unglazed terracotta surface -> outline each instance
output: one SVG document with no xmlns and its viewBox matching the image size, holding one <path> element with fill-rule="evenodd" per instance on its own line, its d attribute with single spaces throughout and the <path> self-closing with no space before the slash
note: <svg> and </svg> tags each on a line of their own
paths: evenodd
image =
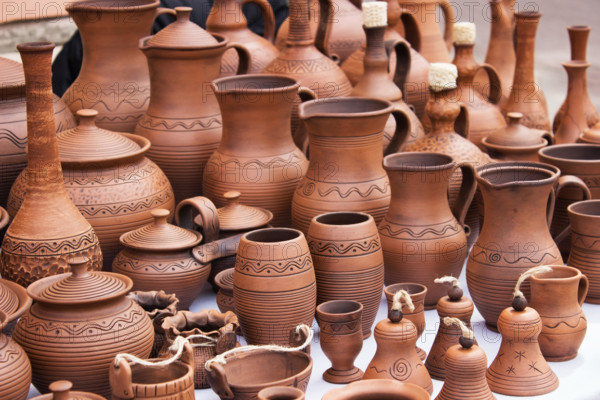
<svg viewBox="0 0 600 400">
<path fill-rule="evenodd" d="M 429 393 L 417 385 L 410 383 L 386 379 L 371 379 L 352 383 L 342 388 L 338 388 L 330 390 L 323 396 L 322 400 L 377 400 L 390 398 L 406 400 L 426 400 L 430 399 Z"/>
<path fill-rule="evenodd" d="M 72 382 L 65 380 L 60 380 L 53 382 L 49 385 L 50 393 L 43 395 L 37 396 L 30 399 L 33 400 L 63 400 L 61 399 L 70 400 L 70 399 L 77 400 L 106 400 L 105 397 L 88 392 L 74 391 L 71 390 L 73 385 Z"/>
</svg>

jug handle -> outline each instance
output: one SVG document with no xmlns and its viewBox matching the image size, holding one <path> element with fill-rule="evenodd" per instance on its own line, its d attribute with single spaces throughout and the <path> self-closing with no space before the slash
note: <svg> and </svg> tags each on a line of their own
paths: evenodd
<svg viewBox="0 0 600 400">
<path fill-rule="evenodd" d="M 295 131 L 292 136 L 295 144 L 308 158 L 308 148 L 309 144 L 307 131 L 303 121 L 301 119 Z M 301 102 L 312 100 L 316 100 L 317 96 L 315 92 L 311 89 L 307 87 L 301 86 L 298 90 L 298 95 L 300 98 Z"/>
<path fill-rule="evenodd" d="M 401 15 L 401 19 L 404 30 L 404 37 L 415 51 L 420 52 L 421 48 L 421 33 L 419 29 L 419 26 L 413 14 L 405 10 L 404 9 Z"/>
<path fill-rule="evenodd" d="M 234 394 L 229 386 L 225 371 L 223 367 L 220 363 L 214 363 L 210 364 L 210 370 L 208 369 L 206 370 L 208 382 L 212 389 L 221 399 L 232 400 L 234 399 Z"/>
<path fill-rule="evenodd" d="M 207 264 L 217 259 L 236 255 L 238 250 L 240 240 L 243 235 L 242 233 L 222 239 L 214 240 L 197 246 L 192 249 L 192 255 L 200 264 Z"/>
<path fill-rule="evenodd" d="M 174 9 L 165 7 L 158 7 L 155 12 L 154 19 L 158 18 L 161 15 L 168 14 L 173 16 L 176 17 L 176 13 Z"/>
<path fill-rule="evenodd" d="M 502 84 L 498 73 L 496 69 L 492 65 L 485 63 L 479 65 L 479 69 L 483 69 L 486 73 L 488 77 L 489 82 L 488 93 L 487 97 L 489 102 L 495 105 L 499 104 L 502 97 Z"/>
<path fill-rule="evenodd" d="M 264 23 L 264 38 L 273 44 L 275 44 L 275 19 L 273 10 L 269 2 L 265 0 L 241 0 L 240 5 L 242 6 L 248 3 L 254 3 L 260 8 L 262 15 Z"/>
<path fill-rule="evenodd" d="M 411 123 L 409 118 L 405 112 L 397 108 L 390 112 L 394 118 L 396 122 L 396 126 L 394 135 L 384 153 L 384 156 L 395 153 L 400 152 L 402 146 L 405 142 L 408 137 L 411 130 Z"/>
<path fill-rule="evenodd" d="M 549 205 L 548 204 L 547 215 L 548 227 L 550 227 L 552 222 L 555 206 L 555 201 L 556 197 L 564 187 L 572 187 L 581 189 L 583 198 L 581 200 L 588 200 L 592 198 L 591 192 L 585 183 L 578 177 L 571 175 L 560 176 L 559 176 L 557 190 L 551 191 Z M 569 223 L 554 239 L 556 244 L 560 243 L 571 233 L 571 226 Z"/>
<path fill-rule="evenodd" d="M 589 287 L 589 281 L 587 277 L 587 276 L 582 274 L 580 280 L 578 288 L 578 300 L 580 307 L 583 303 L 587 295 Z"/>
<path fill-rule="evenodd" d="M 468 109 L 464 104 L 460 104 L 460 112 L 454 123 L 454 128 L 457 133 L 462 136 L 466 139 L 468 139 L 470 126 L 469 121 L 469 113 Z"/>
<path fill-rule="evenodd" d="M 6 210 L 2 209 L 1 211 L 0 209 L 0 229 L 2 229 L 8 224 L 10 220 L 10 216 L 8 212 Z"/>
<path fill-rule="evenodd" d="M 449 52 L 452 50 L 453 44 L 453 24 L 456 19 L 454 12 L 453 6 L 449 0 L 443 0 L 439 3 L 443 12 L 445 22 L 444 33 L 444 39 L 446 43 L 447 48 Z"/>
<path fill-rule="evenodd" d="M 464 226 L 465 217 L 474 197 L 476 191 L 477 185 L 475 170 L 472 164 L 468 163 L 462 163 L 457 166 L 461 169 L 462 177 L 461 185 L 458 196 L 452 209 L 453 214 L 460 224 Z M 467 227 L 464 231 L 468 231 Z"/>
<path fill-rule="evenodd" d="M 237 52 L 238 58 L 238 68 L 235 75 L 247 74 L 250 68 L 252 60 L 251 54 L 248 48 L 244 45 L 240 43 L 234 43 L 229 43 L 226 47 L 227 50 L 232 48 Z"/>
<path fill-rule="evenodd" d="M 185 344 L 184 342 L 184 349 L 180 358 L 180 361 L 191 367 L 193 371 L 194 370 L 195 366 L 193 349 L 190 343 L 186 342 Z"/>
<path fill-rule="evenodd" d="M 135 395 L 132 383 L 132 374 L 130 364 L 122 358 L 116 366 L 113 360 L 111 363 L 109 373 L 109 381 L 112 394 L 120 399 L 134 399 Z"/>
<path fill-rule="evenodd" d="M 329 48 L 329 44 L 334 21 L 335 21 L 335 5 L 332 0 L 319 0 L 319 21 L 315 39 L 315 45 L 318 50 L 331 59 L 336 62 L 339 62 L 339 57 L 335 54 L 331 54 Z"/>
<path fill-rule="evenodd" d="M 396 54 L 396 68 L 394 72 L 393 80 L 400 90 L 403 91 L 411 66 L 412 58 L 410 51 L 410 46 L 404 39 L 399 39 L 389 43 L 388 55 L 393 48 Z"/>
<path fill-rule="evenodd" d="M 198 196 L 180 201 L 175 210 L 175 224 L 186 229 L 194 230 L 195 226 L 194 221 L 196 215 L 199 215 L 202 221 L 201 229 L 203 234 L 205 243 L 213 242 L 218 238 L 220 227 L 217 210 L 214 204 L 208 198 L 201 196 Z"/>
<path fill-rule="evenodd" d="M 547 140 L 547 146 L 554 145 L 555 143 L 555 138 L 553 133 L 551 132 L 544 132 L 541 134 L 541 138 Z"/>
</svg>

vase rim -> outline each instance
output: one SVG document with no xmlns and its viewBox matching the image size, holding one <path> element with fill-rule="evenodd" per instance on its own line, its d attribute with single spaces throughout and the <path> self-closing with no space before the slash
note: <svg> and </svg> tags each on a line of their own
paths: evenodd
<svg viewBox="0 0 600 400">
<path fill-rule="evenodd" d="M 542 161 L 554 161 L 552 162 L 564 161 L 582 163 L 596 165 L 600 159 L 600 145 L 587 143 L 576 143 L 574 144 L 560 144 L 544 147 L 538 151 L 539 156 L 543 158 Z M 577 154 L 570 157 L 565 152 L 572 152 L 577 150 Z"/>
<path fill-rule="evenodd" d="M 384 292 L 393 296 L 396 291 L 401 290 L 406 290 L 411 296 L 420 295 L 424 296 L 427 291 L 427 287 L 421 284 L 412 282 L 402 282 L 400 283 L 396 283 L 384 286 Z"/>
<path fill-rule="evenodd" d="M 278 227 L 274 228 L 267 228 L 259 229 L 248 232 L 243 235 L 243 238 L 249 242 L 264 244 L 271 244 L 275 243 L 278 244 L 295 241 L 303 237 L 303 233 L 301 231 L 291 228 Z"/>
<path fill-rule="evenodd" d="M 331 97 L 306 101 L 300 104 L 298 112 L 300 119 L 304 120 L 312 118 L 367 118 L 377 116 L 391 112 L 394 106 L 391 102 L 377 98 L 363 97 Z"/>
<path fill-rule="evenodd" d="M 296 90 L 300 87 L 300 83 L 296 80 L 286 75 L 272 74 L 245 74 L 219 78 L 212 81 L 211 85 L 216 93 L 220 94 L 241 93 L 258 94 L 267 91 L 271 93 L 278 93 L 292 90 Z M 240 85 L 244 83 L 247 85 L 240 87 Z M 227 87 L 232 84 L 234 87 Z"/>
<path fill-rule="evenodd" d="M 569 213 L 581 217 L 597 219 L 600 218 L 600 199 L 592 199 L 590 200 L 586 200 L 578 201 L 569 205 L 567 209 Z"/>
<path fill-rule="evenodd" d="M 391 154 L 383 158 L 383 167 L 387 170 L 399 170 L 415 172 L 438 171 L 455 167 L 456 163 L 452 157 L 446 154 L 431 152 L 404 152 L 400 153 Z"/>
<path fill-rule="evenodd" d="M 65 7 L 68 12 L 75 11 L 106 11 L 111 12 L 134 11 L 139 11 L 153 9 L 159 7 L 160 1 L 156 0 L 137 0 L 133 2 L 130 0 L 83 0 L 75 2 L 69 4 Z"/>
<path fill-rule="evenodd" d="M 370 223 L 373 219 L 373 217 L 367 213 L 359 212 L 340 211 L 338 212 L 329 212 L 318 215 L 314 217 L 312 223 L 317 223 L 322 225 L 331 226 L 354 226 L 361 225 L 366 223 Z"/>
<path fill-rule="evenodd" d="M 476 168 L 476 177 L 478 184 L 498 189 L 522 186 L 522 187 L 541 186 L 552 184 L 557 180 L 560 175 L 560 170 L 554 165 L 535 162 L 527 162 L 510 161 L 488 164 Z"/>
<path fill-rule="evenodd" d="M 553 269 L 550 271 L 541 271 L 536 273 L 531 276 L 532 281 L 550 281 L 554 282 L 559 281 L 573 281 L 578 279 L 582 274 L 579 270 L 573 267 L 566 265 L 560 265 L 547 265 Z"/>
<path fill-rule="evenodd" d="M 316 308 L 317 315 L 321 314 L 321 315 L 330 317 L 353 316 L 363 311 L 363 304 L 357 301 L 353 300 L 331 300 L 319 304 Z"/>
</svg>

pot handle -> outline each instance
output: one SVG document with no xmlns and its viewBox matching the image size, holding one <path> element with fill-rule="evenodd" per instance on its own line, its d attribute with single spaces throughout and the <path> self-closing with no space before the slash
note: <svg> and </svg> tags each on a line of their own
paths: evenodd
<svg viewBox="0 0 600 400">
<path fill-rule="evenodd" d="M 394 118 L 396 122 L 396 126 L 394 135 L 384 153 L 384 156 L 395 153 L 400 152 L 402 147 L 409 135 L 411 131 L 411 123 L 409 118 L 405 112 L 397 108 L 390 112 Z"/>
<path fill-rule="evenodd" d="M 335 20 L 335 11 L 336 7 L 333 0 L 319 0 L 319 19 L 318 26 L 315 38 L 315 45 L 319 51 L 336 62 L 339 62 L 339 57 L 335 54 L 330 54 L 329 45 L 331 34 Z"/>
<path fill-rule="evenodd" d="M 8 224 L 10 220 L 10 216 L 8 212 L 5 209 L 1 208 L 0 209 L 0 229 L 2 229 Z"/>
<path fill-rule="evenodd" d="M 238 68 L 236 72 L 236 75 L 248 74 L 251 65 L 252 59 L 251 53 L 248 48 L 244 45 L 240 43 L 234 43 L 229 43 L 226 47 L 227 50 L 232 48 L 237 52 L 238 58 Z"/>
<path fill-rule="evenodd" d="M 421 33 L 417 22 L 413 13 L 411 13 L 407 10 L 403 10 L 401 17 L 402 24 L 404 28 L 404 36 L 411 46 L 415 51 L 420 52 L 421 48 Z"/>
<path fill-rule="evenodd" d="M 454 124 L 454 128 L 457 133 L 462 136 L 466 139 L 468 139 L 470 126 L 469 121 L 469 113 L 468 109 L 464 104 L 460 104 L 460 112 Z"/>
<path fill-rule="evenodd" d="M 555 138 L 553 133 L 551 132 L 543 132 L 540 137 L 547 140 L 547 146 L 554 145 L 555 143 Z"/>
<path fill-rule="evenodd" d="M 458 196 L 452 209 L 452 213 L 462 226 L 464 224 L 465 217 L 474 197 L 477 187 L 476 174 L 473 165 L 469 163 L 462 163 L 457 166 L 461 169 L 462 175 L 462 181 Z"/>
<path fill-rule="evenodd" d="M 214 241 L 218 238 L 220 227 L 217 210 L 214 204 L 208 198 L 201 196 L 198 196 L 181 201 L 177 206 L 175 212 L 175 224 L 186 229 L 194 230 L 194 220 L 196 215 L 200 215 L 202 222 L 201 228 L 204 236 L 204 242 L 207 243 Z"/>
<path fill-rule="evenodd" d="M 580 188 L 583 197 L 582 200 L 588 200 L 592 198 L 591 192 L 585 183 L 578 177 L 571 175 L 567 175 L 559 177 L 557 186 L 555 190 L 551 192 L 551 199 L 547 210 L 548 226 L 549 228 L 551 225 L 555 209 L 555 200 L 560 191 L 566 187 Z M 571 233 L 571 226 L 569 223 L 554 239 L 556 244 L 560 243 Z"/>
<path fill-rule="evenodd" d="M 201 245 L 197 246 L 192 249 L 192 254 L 199 263 L 207 264 L 217 259 L 236 255 L 238 250 L 240 240 L 243 234 L 238 234 L 222 239 L 214 240 Z"/>
<path fill-rule="evenodd" d="M 176 17 L 176 13 L 174 9 L 170 8 L 162 7 L 158 7 L 155 12 L 154 19 L 158 18 L 161 15 L 168 14 L 173 16 Z"/>
<path fill-rule="evenodd" d="M 211 363 L 210 366 L 210 370 L 206 368 L 207 377 L 209 384 L 214 392 L 222 399 L 229 400 L 234 400 L 234 394 L 229 386 L 225 371 L 222 365 L 218 363 Z"/>
<path fill-rule="evenodd" d="M 300 120 L 297 127 L 292 136 L 295 144 L 308 158 L 308 151 L 309 143 L 308 136 L 304 122 Z M 300 98 L 301 102 L 317 99 L 317 94 L 311 89 L 305 86 L 301 86 L 298 91 L 298 95 Z"/>
<path fill-rule="evenodd" d="M 394 72 L 393 80 L 400 90 L 404 92 L 404 86 L 406 82 L 411 66 L 411 59 L 410 46 L 406 40 L 402 39 L 398 39 L 390 43 L 390 47 L 388 50 L 388 54 L 393 49 L 396 54 L 396 68 Z"/>
<path fill-rule="evenodd" d="M 265 0 L 241 0 L 240 5 L 242 6 L 248 3 L 253 3 L 257 5 L 260 9 L 263 17 L 264 25 L 264 38 L 275 45 L 275 19 L 273 10 L 269 2 Z"/>
<path fill-rule="evenodd" d="M 587 276 L 582 274 L 580 280 L 578 288 L 578 300 L 580 307 L 583 303 L 587 295 L 589 287 L 589 281 L 587 277 Z"/>
<path fill-rule="evenodd" d="M 449 52 L 452 50 L 453 44 L 453 25 L 456 18 L 454 12 L 453 6 L 449 0 L 442 0 L 439 4 L 443 12 L 445 22 L 444 33 L 444 39 L 446 43 L 447 48 Z"/>
<path fill-rule="evenodd" d="M 491 65 L 486 63 L 482 63 L 478 69 L 483 69 L 486 73 L 488 77 L 489 83 L 488 101 L 497 106 L 500 102 L 502 97 L 502 84 L 498 73 L 496 69 Z"/>
<path fill-rule="evenodd" d="M 122 358 L 116 366 L 113 360 L 111 363 L 109 373 L 109 381 L 112 394 L 120 399 L 134 399 L 135 395 L 132 382 L 132 374 L 130 364 Z"/>
</svg>

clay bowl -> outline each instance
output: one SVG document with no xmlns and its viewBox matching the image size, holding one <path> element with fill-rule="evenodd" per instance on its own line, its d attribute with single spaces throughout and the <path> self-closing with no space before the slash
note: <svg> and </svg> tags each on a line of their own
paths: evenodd
<svg viewBox="0 0 600 400">
<path fill-rule="evenodd" d="M 271 387 L 261 390 L 258 394 L 258 400 L 305 400 L 305 396 L 303 391 L 297 388 L 291 387 L 280 387 Z"/>
<path fill-rule="evenodd" d="M 342 388 L 335 389 L 331 390 L 324 395 L 322 400 L 429 400 L 430 396 L 426 390 L 414 384 L 392 380 L 384 379 L 370 379 L 361 381 L 354 382 Z"/>
</svg>

